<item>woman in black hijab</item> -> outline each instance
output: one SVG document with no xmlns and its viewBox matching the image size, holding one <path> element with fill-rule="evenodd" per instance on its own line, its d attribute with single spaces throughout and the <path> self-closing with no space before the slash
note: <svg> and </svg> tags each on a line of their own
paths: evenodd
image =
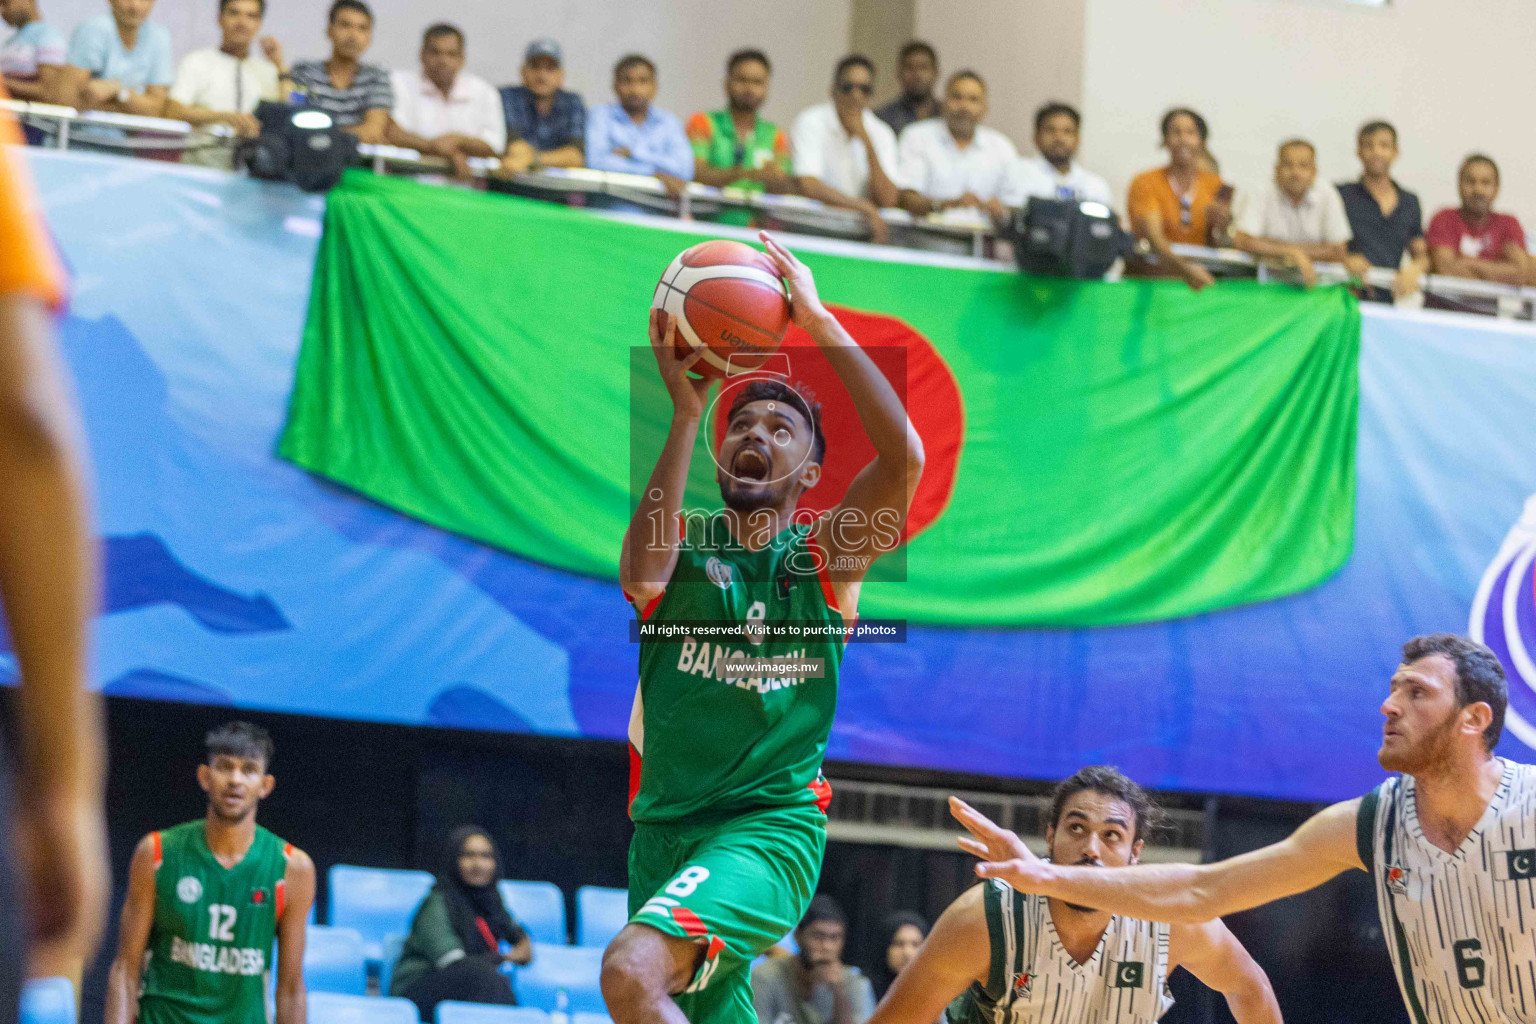
<svg viewBox="0 0 1536 1024">
<path fill-rule="evenodd" d="M 911 962 L 928 931 L 928 924 L 922 916 L 912 911 L 896 911 L 887 916 L 882 923 L 881 940 L 876 952 L 877 960 L 868 974 L 873 985 L 876 1000 L 881 999 L 899 973 Z"/>
<path fill-rule="evenodd" d="M 465 825 L 450 836 L 446 868 L 416 912 L 409 935 L 391 979 L 390 993 L 416 1002 L 423 1020 L 432 1021 L 437 1003 L 446 1000 L 513 1005 L 515 1001 L 508 977 L 500 970 L 502 963 L 526 964 L 532 959 L 531 941 L 506 908 L 496 887 L 501 875 L 500 857 L 494 842 L 484 829 Z"/>
</svg>

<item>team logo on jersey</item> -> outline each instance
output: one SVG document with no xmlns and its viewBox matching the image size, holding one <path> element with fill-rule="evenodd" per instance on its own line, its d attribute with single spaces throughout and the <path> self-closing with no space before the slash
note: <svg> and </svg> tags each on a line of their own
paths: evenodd
<svg viewBox="0 0 1536 1024">
<path fill-rule="evenodd" d="M 1515 849 L 1506 851 L 1508 874 L 1509 880 L 1527 880 L 1536 879 L 1536 849 Z"/>
<path fill-rule="evenodd" d="M 1115 965 L 1114 988 L 1139 988 L 1143 985 L 1144 973 L 1144 964 L 1140 962 L 1122 962 Z"/>
<path fill-rule="evenodd" d="M 1023 999 L 1028 999 L 1031 993 L 1032 985 L 1032 975 L 1028 973 L 1017 976 L 1013 987 L 1016 998 Z"/>
<path fill-rule="evenodd" d="M 196 876 L 183 876 L 177 883 L 176 892 L 179 899 L 185 903 L 195 903 L 201 898 L 203 891 L 202 883 Z"/>
<path fill-rule="evenodd" d="M 1479 584 L 1471 609 L 1469 635 L 1488 646 L 1500 658 L 1510 681 L 1510 700 L 1506 720 L 1512 733 L 1529 746 L 1536 746 L 1536 716 L 1532 716 L 1533 693 L 1536 689 L 1536 494 L 1527 499 L 1522 516 L 1511 529 Z"/>
<path fill-rule="evenodd" d="M 259 888 L 252 891 L 251 898 L 252 905 L 266 905 L 269 901 L 269 897 L 265 889 Z"/>
<path fill-rule="evenodd" d="M 1386 885 L 1389 891 L 1397 895 L 1406 896 L 1408 892 L 1408 870 L 1400 866 L 1390 866 L 1386 874 Z"/>
<path fill-rule="evenodd" d="M 727 590 L 731 586 L 733 573 L 731 566 L 715 556 L 711 556 L 706 562 L 705 568 L 708 578 L 723 590 Z"/>
</svg>

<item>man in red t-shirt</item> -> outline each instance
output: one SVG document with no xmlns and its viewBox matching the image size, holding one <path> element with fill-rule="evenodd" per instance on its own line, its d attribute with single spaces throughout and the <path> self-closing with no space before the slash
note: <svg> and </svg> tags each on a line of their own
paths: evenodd
<svg viewBox="0 0 1536 1024">
<path fill-rule="evenodd" d="M 1525 236 L 1519 221 L 1512 215 L 1493 212 L 1492 206 L 1499 189 L 1499 171 L 1493 159 L 1481 154 L 1473 154 L 1465 159 L 1459 171 L 1458 182 L 1461 204 L 1460 209 L 1444 208 L 1431 219 L 1426 234 L 1433 272 L 1437 274 L 1519 285 L 1526 277 L 1528 260 Z"/>
</svg>

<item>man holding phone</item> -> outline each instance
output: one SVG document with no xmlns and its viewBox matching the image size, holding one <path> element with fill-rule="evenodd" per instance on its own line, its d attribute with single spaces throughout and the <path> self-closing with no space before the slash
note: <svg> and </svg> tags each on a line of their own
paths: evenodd
<svg viewBox="0 0 1536 1024">
<path fill-rule="evenodd" d="M 753 999 L 760 1024 L 863 1024 L 873 1012 L 875 1001 L 871 981 L 856 968 L 841 962 L 847 923 L 839 906 L 829 895 L 815 895 L 793 935 L 801 950 L 795 956 L 771 958 L 752 972 Z"/>
</svg>

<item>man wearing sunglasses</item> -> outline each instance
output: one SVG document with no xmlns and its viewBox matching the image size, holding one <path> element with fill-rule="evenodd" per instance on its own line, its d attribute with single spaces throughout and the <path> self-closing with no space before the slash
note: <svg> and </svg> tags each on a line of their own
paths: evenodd
<svg viewBox="0 0 1536 1024">
<path fill-rule="evenodd" d="M 879 209 L 897 205 L 898 189 L 891 177 L 897 167 L 897 143 L 895 133 L 869 109 L 875 74 L 869 58 L 856 54 L 843 58 L 836 67 L 830 101 L 810 108 L 797 116 L 791 132 L 795 175 L 802 194 L 831 206 L 853 209 L 864 215 L 873 242 L 884 243 L 889 235 Z"/>
</svg>

